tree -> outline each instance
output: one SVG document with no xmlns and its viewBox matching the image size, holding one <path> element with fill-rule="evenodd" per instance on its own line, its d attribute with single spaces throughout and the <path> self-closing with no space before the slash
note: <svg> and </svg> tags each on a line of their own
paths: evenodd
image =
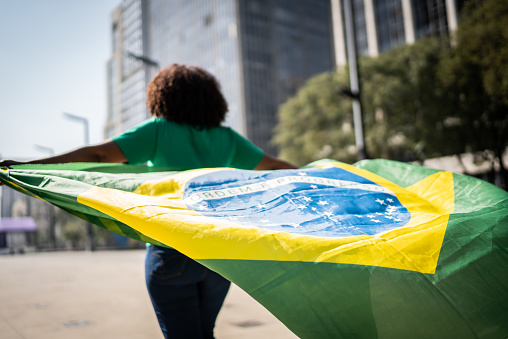
<svg viewBox="0 0 508 339">
<path fill-rule="evenodd" d="M 467 4 L 461 16 L 461 20 L 456 35 L 456 47 L 450 50 L 441 62 L 440 69 L 441 80 L 449 94 L 449 101 L 456 108 L 455 113 L 452 117 L 458 122 L 452 132 L 463 142 L 465 150 L 479 155 L 479 161 L 487 159 L 489 154 L 494 154 L 495 160 L 499 165 L 506 184 L 508 180 L 507 173 L 502 161 L 502 157 L 508 146 L 508 25 L 508 2 L 501 0 L 486 0 L 481 2 L 471 1 Z"/>
<path fill-rule="evenodd" d="M 422 160 L 429 156 L 443 153 L 444 148 L 438 139 L 439 123 L 445 118 L 439 110 L 442 106 L 443 92 L 437 81 L 437 71 L 441 49 L 438 39 L 424 39 L 413 45 L 404 45 L 390 51 L 377 58 L 362 59 L 360 63 L 364 125 L 365 129 L 366 149 L 371 157 L 401 160 Z M 279 123 L 275 131 L 274 143 L 280 147 L 280 156 L 299 164 L 304 164 L 317 159 L 327 157 L 346 162 L 353 162 L 356 157 L 351 105 L 350 99 L 339 94 L 339 87 L 350 87 L 346 69 L 336 71 L 319 75 L 309 80 L 296 96 L 287 101 L 279 111 Z"/>
<path fill-rule="evenodd" d="M 501 160 L 508 147 L 508 24 L 508 0 L 474 0 L 469 3 L 462 14 L 458 30 L 453 37 L 454 47 L 442 40 L 431 38 L 422 39 L 411 45 L 403 45 L 382 54 L 377 58 L 364 58 L 360 60 L 360 78 L 366 148 L 370 157 L 407 161 L 420 160 L 447 155 L 474 154 L 479 161 L 491 160 L 500 166 L 504 182 L 508 184 L 508 175 Z M 280 122 L 275 131 L 274 143 L 280 147 L 280 155 L 300 165 L 326 156 L 351 163 L 356 158 L 350 100 L 339 96 L 337 88 L 343 86 L 348 87 L 347 72 L 341 70 L 314 77 L 292 98 L 279 111 Z"/>
<path fill-rule="evenodd" d="M 437 38 L 428 38 L 419 41 L 412 45 L 403 45 L 389 51 L 376 58 L 365 58 L 360 61 L 361 71 L 362 94 L 366 131 L 367 149 L 372 156 L 405 161 L 424 160 L 430 157 L 454 153 L 462 146 L 456 142 L 443 143 L 443 129 L 445 128 L 450 106 L 445 104 L 446 96 L 437 74 L 443 46 Z"/>
<path fill-rule="evenodd" d="M 315 160 L 328 157 L 346 162 L 353 162 L 356 156 L 356 151 L 354 147 L 354 135 L 350 101 L 342 99 L 339 95 L 338 88 L 348 86 L 348 79 L 345 70 L 335 72 L 325 73 L 314 77 L 307 82 L 294 97 L 290 98 L 279 110 L 279 123 L 276 127 L 273 141 L 280 149 L 280 156 L 302 166 Z"/>
</svg>

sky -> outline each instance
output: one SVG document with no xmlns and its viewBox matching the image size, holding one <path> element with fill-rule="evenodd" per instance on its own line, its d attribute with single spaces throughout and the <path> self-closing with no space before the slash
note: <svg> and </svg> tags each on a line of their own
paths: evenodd
<svg viewBox="0 0 508 339">
<path fill-rule="evenodd" d="M 0 159 L 26 160 L 49 156 L 50 148 L 57 154 L 83 146 L 85 142 L 84 124 L 67 118 L 62 113 L 66 112 L 87 118 L 90 126 L 90 143 L 102 142 L 107 110 L 106 81 L 107 77 L 106 64 L 111 55 L 111 42 L 110 17 L 112 10 L 120 4 L 122 0 L 26 0 L 20 1 L 0 0 Z"/>
</svg>

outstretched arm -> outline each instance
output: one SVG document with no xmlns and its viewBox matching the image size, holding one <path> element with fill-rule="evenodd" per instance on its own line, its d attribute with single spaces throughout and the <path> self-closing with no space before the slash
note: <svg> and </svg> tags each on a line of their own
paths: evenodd
<svg viewBox="0 0 508 339">
<path fill-rule="evenodd" d="M 269 155 L 265 154 L 258 165 L 253 169 L 256 170 L 267 170 L 288 169 L 294 169 L 298 168 L 298 167 L 286 161 L 273 157 Z"/>
<path fill-rule="evenodd" d="M 9 160 L 4 160 L 0 161 L 0 166 L 7 166 L 23 164 L 54 164 L 59 163 L 82 162 L 98 162 L 121 163 L 126 162 L 127 160 L 124 154 L 115 142 L 111 140 L 106 141 L 95 145 L 85 146 L 69 152 L 45 158 L 24 162 Z"/>
</svg>

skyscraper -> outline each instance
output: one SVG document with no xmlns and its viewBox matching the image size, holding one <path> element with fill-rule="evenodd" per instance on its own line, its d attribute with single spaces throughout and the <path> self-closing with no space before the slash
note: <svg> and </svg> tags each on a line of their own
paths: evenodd
<svg viewBox="0 0 508 339">
<path fill-rule="evenodd" d="M 330 0 L 209 0 L 125 0 L 112 14 L 112 57 L 108 63 L 108 117 L 105 131 L 107 138 L 145 119 L 149 115 L 144 106 L 146 85 L 160 67 L 173 63 L 183 63 L 202 66 L 218 78 L 229 106 L 229 113 L 226 123 L 271 154 L 276 151 L 270 143 L 273 128 L 276 124 L 278 106 L 284 102 L 309 78 L 319 73 L 332 70 L 335 64 L 334 59 Z"/>
<path fill-rule="evenodd" d="M 414 42 L 418 39 L 431 35 L 446 36 L 457 29 L 458 13 L 465 0 L 347 0 L 351 1 L 353 9 L 357 51 L 359 55 L 374 57 L 401 44 Z M 346 52 L 346 46 L 344 30 L 344 0 L 331 0 L 334 26 L 334 42 L 336 61 L 337 65 L 343 65 L 347 63 Z"/>
</svg>

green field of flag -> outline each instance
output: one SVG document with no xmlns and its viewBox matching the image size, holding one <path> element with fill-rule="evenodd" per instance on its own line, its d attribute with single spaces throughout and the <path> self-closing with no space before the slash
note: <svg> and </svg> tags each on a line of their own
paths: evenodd
<svg viewBox="0 0 508 339">
<path fill-rule="evenodd" d="M 508 338 L 508 193 L 484 181 L 466 176 L 388 160 L 366 160 L 350 165 L 330 160 L 321 160 L 298 170 L 250 171 L 222 168 L 172 172 L 167 169 L 125 165 L 85 163 L 50 165 L 24 165 L 0 169 L 0 180 L 9 187 L 51 203 L 96 225 L 137 240 L 174 248 L 221 274 L 245 290 L 301 338 Z"/>
</svg>

